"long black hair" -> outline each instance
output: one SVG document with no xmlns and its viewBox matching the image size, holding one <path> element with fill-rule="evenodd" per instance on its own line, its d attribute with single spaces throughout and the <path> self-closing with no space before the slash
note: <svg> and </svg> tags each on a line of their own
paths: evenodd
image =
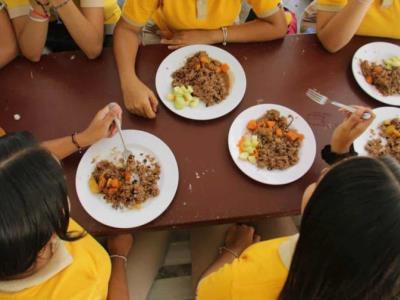
<svg viewBox="0 0 400 300">
<path fill-rule="evenodd" d="M 79 239 L 85 233 L 73 232 L 68 232 L 69 218 L 69 208 L 67 190 L 62 168 L 57 160 L 47 151 L 39 146 L 31 134 L 27 132 L 19 132 L 6 135 L 0 138 L 0 280 L 15 276 L 23 273 L 33 266 L 41 249 L 46 245 L 54 233 L 62 240 L 72 241 Z"/>
<path fill-rule="evenodd" d="M 400 290 L 400 175 L 398 163 L 390 158 L 375 159 L 366 157 L 346 160 L 333 167 L 319 183 L 304 211 L 299 240 L 292 261 L 287 280 L 281 293 L 279 300 L 375 300 L 398 299 Z"/>
</svg>

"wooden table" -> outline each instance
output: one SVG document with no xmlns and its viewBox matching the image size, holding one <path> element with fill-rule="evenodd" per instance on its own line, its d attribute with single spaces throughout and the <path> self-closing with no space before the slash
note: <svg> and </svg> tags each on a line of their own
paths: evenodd
<svg viewBox="0 0 400 300">
<path fill-rule="evenodd" d="M 173 228 L 204 224 L 252 220 L 264 218 L 299 214 L 301 197 L 305 187 L 315 179 L 324 165 L 318 153 L 312 169 L 301 179 L 294 183 L 277 187 L 260 184 L 246 177 L 235 165 L 229 155 L 227 144 L 228 130 L 235 117 L 246 108 L 261 103 L 276 103 L 290 107 L 302 115 L 313 128 L 318 144 L 318 149 L 329 142 L 332 130 L 342 117 L 332 106 L 321 107 L 305 98 L 305 90 L 310 87 L 316 88 L 332 97 L 346 102 L 374 107 L 380 105 L 358 87 L 351 73 L 350 65 L 353 53 L 361 46 L 374 40 L 356 37 L 346 48 L 334 55 L 327 53 L 320 45 L 314 35 L 304 36 L 289 36 L 285 40 L 266 43 L 229 45 L 225 48 L 236 57 L 244 68 L 247 78 L 247 90 L 243 101 L 232 113 L 219 119 L 205 122 L 190 121 L 177 116 L 161 105 L 156 120 L 147 120 L 124 113 L 123 128 L 133 128 L 147 131 L 159 137 L 169 145 L 177 158 L 180 172 L 179 186 L 174 201 L 161 217 L 141 228 L 150 229 Z M 111 49 L 106 49 L 101 57 L 95 61 L 87 61 L 81 53 L 61 53 L 44 56 L 40 63 L 33 64 L 23 59 L 19 59 L 0 71 L 0 125 L 7 131 L 30 130 L 41 140 L 63 136 L 86 127 L 96 111 L 110 101 L 122 102 L 120 87 Z M 72 207 L 72 216 L 91 233 L 97 235 L 111 234 L 117 230 L 98 223 L 85 212 L 77 198 L 74 181 L 76 169 L 81 156 L 76 154 L 64 161 Z M 170 52 L 163 46 L 148 46 L 140 49 L 138 56 L 137 71 L 143 81 L 155 90 L 155 76 L 158 65 Z M 17 121 L 13 119 L 13 114 L 21 114 L 21 119 Z"/>
</svg>

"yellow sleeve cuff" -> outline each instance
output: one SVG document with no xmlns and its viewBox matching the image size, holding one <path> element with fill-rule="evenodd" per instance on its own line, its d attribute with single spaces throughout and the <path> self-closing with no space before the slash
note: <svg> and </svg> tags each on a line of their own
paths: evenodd
<svg viewBox="0 0 400 300">
<path fill-rule="evenodd" d="M 254 11 L 258 18 L 267 18 L 278 12 L 280 9 L 281 0 L 248 0 L 248 2 L 252 7 L 253 11 Z"/>
<path fill-rule="evenodd" d="M 12 8 L 8 7 L 7 6 L 7 11 L 9 15 L 10 19 L 13 19 L 18 17 L 25 16 L 29 15 L 30 7 L 31 6 L 27 5 L 25 6 L 21 6 Z"/>
<path fill-rule="evenodd" d="M 347 1 L 345 0 L 317 0 L 317 6 L 316 4 L 317 10 L 318 10 L 330 12 L 336 12 L 341 10 L 347 3 Z"/>
<path fill-rule="evenodd" d="M 123 16 L 125 21 L 135 26 L 142 26 L 147 23 L 147 21 L 151 18 L 153 14 L 157 9 L 159 5 L 159 0 L 126 0 L 123 6 Z"/>
</svg>

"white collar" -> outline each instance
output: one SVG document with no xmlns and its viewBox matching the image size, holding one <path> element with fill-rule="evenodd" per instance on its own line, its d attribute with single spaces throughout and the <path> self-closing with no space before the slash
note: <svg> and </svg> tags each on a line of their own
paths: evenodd
<svg viewBox="0 0 400 300">
<path fill-rule="evenodd" d="M 10 280 L 4 281 L 0 281 L 0 292 L 12 293 L 19 292 L 25 289 L 33 287 L 38 285 L 46 281 L 70 265 L 73 261 L 72 257 L 66 249 L 63 241 L 60 241 L 51 258 L 48 262 L 44 267 L 34 274 L 28 277 L 20 279 Z"/>
<path fill-rule="evenodd" d="M 281 243 L 279 247 L 278 252 L 283 263 L 287 269 L 289 269 L 291 264 L 292 258 L 299 238 L 299 234 L 294 234 L 296 235 L 289 236 L 289 238 L 285 241 Z"/>
</svg>

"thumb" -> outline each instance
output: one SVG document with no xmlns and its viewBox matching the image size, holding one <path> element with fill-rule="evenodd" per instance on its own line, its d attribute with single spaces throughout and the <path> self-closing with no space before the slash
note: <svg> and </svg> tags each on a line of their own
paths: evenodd
<svg viewBox="0 0 400 300">
<path fill-rule="evenodd" d="M 153 92 L 150 95 L 149 100 L 152 108 L 154 112 L 157 112 L 158 105 L 158 101 L 156 96 L 155 96 Z"/>
<path fill-rule="evenodd" d="M 95 118 L 95 119 L 100 120 L 104 119 L 106 115 L 110 112 L 110 108 L 109 105 L 107 105 L 104 107 L 96 113 Z"/>
<path fill-rule="evenodd" d="M 150 100 L 149 103 L 146 104 L 143 108 L 145 114 L 148 118 L 152 118 L 151 119 L 156 117 L 156 115 L 151 105 Z"/>
</svg>

